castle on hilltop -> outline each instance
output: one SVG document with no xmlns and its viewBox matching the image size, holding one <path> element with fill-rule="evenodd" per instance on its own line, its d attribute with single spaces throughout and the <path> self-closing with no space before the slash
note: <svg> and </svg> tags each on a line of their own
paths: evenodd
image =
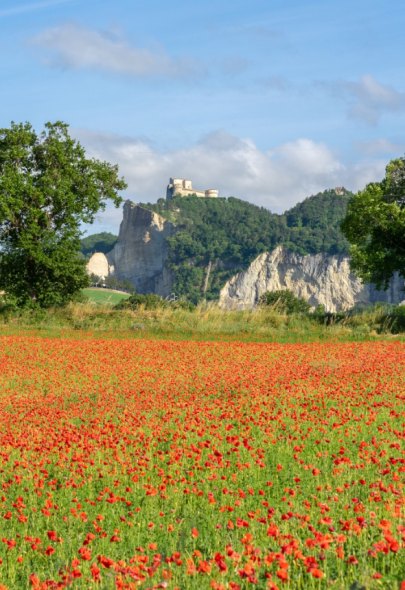
<svg viewBox="0 0 405 590">
<path fill-rule="evenodd" d="M 181 197 L 194 196 L 208 198 L 214 198 L 218 197 L 219 191 L 215 189 L 197 190 L 192 187 L 192 182 L 193 181 L 179 178 L 170 178 L 166 193 L 166 198 L 171 199 L 175 196 L 183 196 Z"/>
<path fill-rule="evenodd" d="M 346 189 L 342 186 L 338 186 L 336 187 L 335 187 L 334 191 L 337 196 L 341 196 L 346 194 L 347 193 Z"/>
</svg>

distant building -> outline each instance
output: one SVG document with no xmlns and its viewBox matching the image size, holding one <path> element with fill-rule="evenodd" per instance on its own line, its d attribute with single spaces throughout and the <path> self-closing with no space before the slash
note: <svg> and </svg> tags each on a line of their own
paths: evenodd
<svg viewBox="0 0 405 590">
<path fill-rule="evenodd" d="M 336 195 L 341 196 L 345 194 L 347 192 L 345 188 L 341 186 L 338 186 L 337 188 L 336 186 L 334 190 Z"/>
<path fill-rule="evenodd" d="M 180 196 L 184 197 L 189 196 L 194 196 L 206 198 L 214 198 L 218 197 L 219 191 L 215 189 L 197 190 L 192 187 L 192 182 L 193 181 L 179 178 L 170 178 L 169 183 L 167 187 L 166 198 L 169 199 L 173 198 L 175 196 Z"/>
</svg>

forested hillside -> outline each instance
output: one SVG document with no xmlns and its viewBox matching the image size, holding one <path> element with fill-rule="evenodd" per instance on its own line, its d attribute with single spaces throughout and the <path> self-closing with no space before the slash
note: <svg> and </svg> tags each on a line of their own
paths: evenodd
<svg viewBox="0 0 405 590">
<path fill-rule="evenodd" d="M 102 232 L 100 233 L 94 234 L 87 236 L 81 240 L 81 251 L 84 256 L 88 256 L 96 252 L 102 252 L 106 254 L 113 248 L 117 240 L 117 236 L 111 233 L 107 232 Z"/>
<path fill-rule="evenodd" d="M 301 254 L 324 252 L 331 254 L 347 253 L 348 245 L 340 231 L 340 223 L 344 216 L 351 193 L 344 190 L 337 192 L 333 189 L 308 198 L 282 215 L 273 214 L 269 210 L 235 198 L 204 199 L 193 197 L 178 197 L 171 200 L 160 199 L 157 203 L 144 205 L 174 222 L 180 229 L 170 240 L 169 263 L 175 275 L 175 290 L 178 295 L 184 295 L 195 301 L 204 296 L 208 299 L 216 299 L 223 284 L 234 274 L 245 268 L 262 252 L 272 250 L 277 244 L 285 244 L 288 248 Z"/>
<path fill-rule="evenodd" d="M 328 190 L 306 199 L 285 213 L 287 229 L 283 243 L 291 250 L 303 254 L 323 252 L 330 254 L 340 254 L 347 253 L 349 245 L 340 229 L 340 224 L 345 215 L 349 198 L 353 195 L 341 188 L 337 194 L 335 190 Z"/>
<path fill-rule="evenodd" d="M 282 215 L 274 214 L 268 210 L 233 197 L 226 198 L 206 199 L 194 197 L 176 197 L 171 200 L 159 199 L 157 203 L 141 204 L 175 223 L 178 228 L 177 233 L 169 239 L 169 264 L 175 276 L 175 293 L 196 302 L 203 297 L 209 300 L 217 298 L 223 285 L 232 275 L 244 269 L 262 252 L 271 250 L 279 244 L 285 244 L 289 249 L 302 254 L 325 252 L 330 254 L 347 253 L 348 244 L 339 230 L 340 223 L 344 216 L 351 193 L 344 190 L 337 192 L 333 189 L 308 198 Z M 86 238 L 86 248 L 107 252 L 112 246 L 115 238 L 111 234 L 103 245 L 99 234 Z"/>
</svg>

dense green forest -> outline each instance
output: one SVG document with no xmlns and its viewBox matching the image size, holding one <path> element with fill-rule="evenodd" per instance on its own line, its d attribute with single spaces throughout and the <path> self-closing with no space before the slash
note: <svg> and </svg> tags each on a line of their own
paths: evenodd
<svg viewBox="0 0 405 590">
<path fill-rule="evenodd" d="M 330 254 L 348 254 L 349 244 L 344 237 L 340 229 L 341 222 L 345 216 L 348 202 L 352 194 L 344 189 L 339 189 L 338 193 L 334 190 L 328 190 L 306 199 L 289 210 L 284 215 L 287 225 L 285 238 L 281 242 L 291 250 L 303 254 L 310 254 L 322 252 Z"/>
<path fill-rule="evenodd" d="M 291 250 L 301 254 L 324 252 L 331 254 L 347 253 L 348 245 L 340 231 L 340 223 L 344 216 L 351 193 L 333 189 L 311 196 L 282 215 L 275 214 L 266 209 L 233 197 L 226 198 L 204 199 L 196 197 L 176 197 L 170 200 L 160 199 L 154 204 L 148 203 L 140 205 L 153 210 L 176 224 L 178 231 L 169 240 L 169 264 L 175 275 L 174 291 L 179 296 L 184 296 L 194 302 L 204 297 L 209 300 L 217 298 L 223 285 L 231 276 L 247 267 L 260 253 L 271 250 L 279 244 L 284 244 Z M 107 251 L 112 248 L 114 235 L 110 238 L 111 248 L 106 243 L 102 249 L 98 247 L 100 234 L 86 238 L 87 251 L 92 237 L 96 238 L 91 251 Z"/>
<path fill-rule="evenodd" d="M 114 246 L 117 240 L 117 236 L 111 233 L 107 232 L 102 232 L 100 233 L 94 234 L 87 236 L 81 240 L 81 251 L 86 257 L 96 252 L 108 253 Z"/>
</svg>

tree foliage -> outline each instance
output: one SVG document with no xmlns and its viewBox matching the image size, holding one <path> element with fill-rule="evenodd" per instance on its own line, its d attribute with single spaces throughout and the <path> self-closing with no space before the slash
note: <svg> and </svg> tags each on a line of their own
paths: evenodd
<svg viewBox="0 0 405 590">
<path fill-rule="evenodd" d="M 351 244 L 350 251 L 352 269 L 365 281 L 374 283 L 379 287 L 387 288 L 392 275 L 396 270 L 405 278 L 405 158 L 400 158 L 392 161 L 387 165 L 385 178 L 380 182 L 368 184 L 365 189 L 353 196 L 349 203 L 347 213 L 342 225 L 342 230 Z"/>
<path fill-rule="evenodd" d="M 347 205 L 352 194 L 344 189 L 331 189 L 307 198 L 285 213 L 287 228 L 284 244 L 288 249 L 302 255 L 322 252 L 331 255 L 348 254 L 349 244 L 342 234 L 340 224 L 346 213 Z"/>
<path fill-rule="evenodd" d="M 20 305 L 32 303 L 43 307 L 66 302 L 88 282 L 85 270 L 85 261 L 79 256 L 80 246 L 80 223 L 92 223 L 97 212 L 103 209 L 110 198 L 117 206 L 121 200 L 117 191 L 126 187 L 124 180 L 119 178 L 117 166 L 86 157 L 83 147 L 68 135 L 68 125 L 61 122 L 46 123 L 44 130 L 38 135 L 29 123 L 12 123 L 10 128 L 0 128 L 0 287 L 6 291 L 7 297 Z"/>
<path fill-rule="evenodd" d="M 105 254 L 111 251 L 115 244 L 117 240 L 117 236 L 111 233 L 107 232 L 101 232 L 96 234 L 92 234 L 81 239 L 81 251 L 83 255 L 88 256 L 96 252 L 101 252 Z"/>
<path fill-rule="evenodd" d="M 261 296 L 259 302 L 260 305 L 272 307 L 278 311 L 289 315 L 297 313 L 307 313 L 310 309 L 309 303 L 304 299 L 295 295 L 292 291 L 286 289 L 284 290 L 279 290 L 271 292 L 268 291 Z"/>
</svg>

